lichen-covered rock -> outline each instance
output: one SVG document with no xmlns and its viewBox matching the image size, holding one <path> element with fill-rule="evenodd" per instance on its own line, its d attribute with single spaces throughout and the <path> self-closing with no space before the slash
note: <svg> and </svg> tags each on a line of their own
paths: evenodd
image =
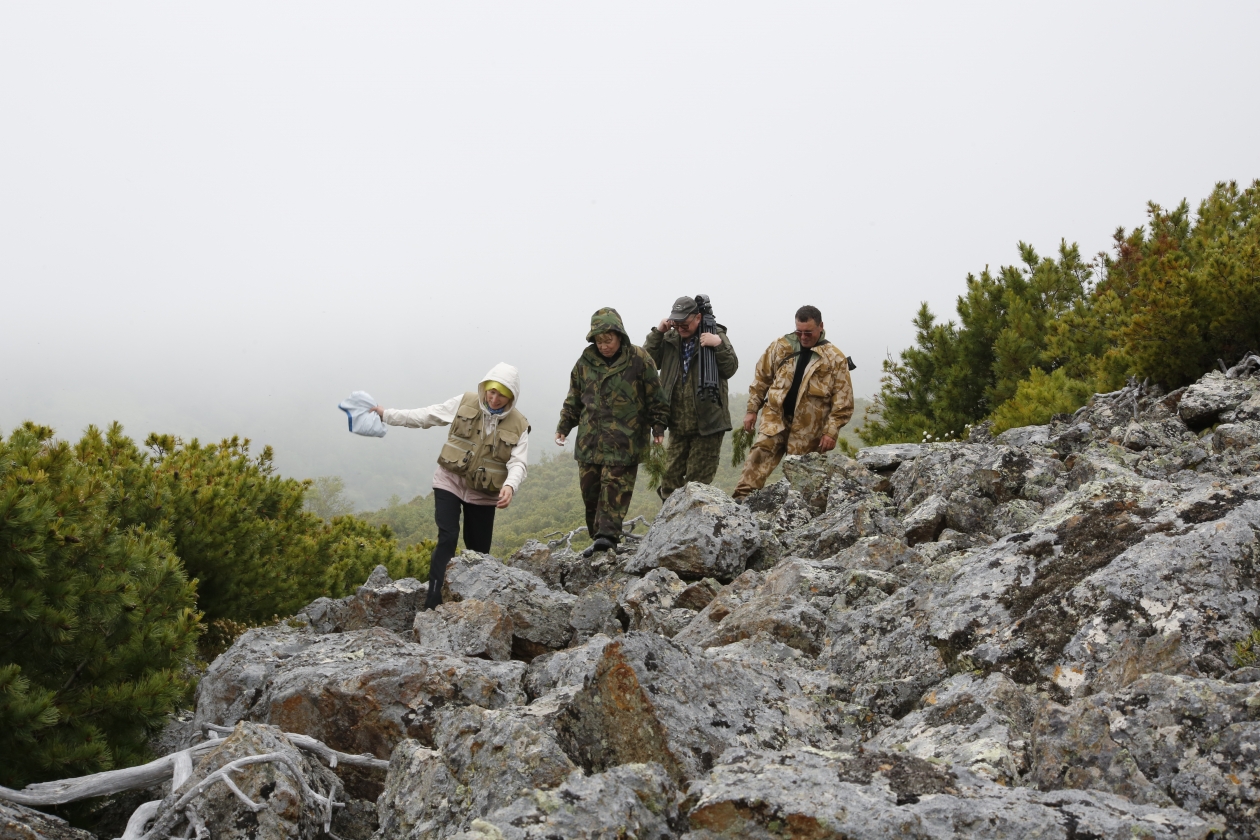
<svg viewBox="0 0 1260 840">
<path fill-rule="evenodd" d="M 908 545 L 913 546 L 919 543 L 935 541 L 940 532 L 944 529 L 950 506 L 946 498 L 938 494 L 931 494 L 906 515 L 903 521 L 905 539 Z M 967 531 L 974 530 L 968 527 Z"/>
<path fill-rule="evenodd" d="M 678 793 L 673 781 L 659 764 L 635 764 L 631 762 L 587 777 L 579 771 L 554 790 L 537 790 L 490 815 L 457 840 L 482 840 L 489 837 L 507 840 L 601 840 L 624 837 L 642 840 L 673 840 L 685 822 L 679 812 Z"/>
<path fill-rule="evenodd" d="M 16 804 L 0 800 L 0 840 L 96 840 L 94 835 L 84 830 L 72 827 L 64 819 Z"/>
<path fill-rule="evenodd" d="M 448 652 L 463 656 L 505 661 L 511 658 L 512 643 L 514 626 L 510 614 L 502 607 L 493 601 L 467 600 L 443 603 L 435 609 L 419 611 L 415 617 L 413 632 L 416 643 L 424 647 Z"/>
<path fill-rule="evenodd" d="M 676 781 L 695 778 L 707 770 L 724 750 L 732 746 L 805 744 L 824 748 L 852 742 L 853 733 L 844 720 L 829 714 L 830 698 L 815 698 L 790 675 L 751 662 L 706 657 L 693 649 L 652 634 L 631 632 L 607 644 L 590 674 L 555 722 L 566 752 L 590 772 L 598 772 L 625 763 L 660 762 Z"/>
<path fill-rule="evenodd" d="M 1045 446 L 1049 443 L 1050 431 L 1050 425 L 1035 425 L 1008 429 L 994 438 L 995 443 L 1017 449 L 1022 449 L 1032 446 Z"/>
<path fill-rule="evenodd" d="M 561 784 L 575 768 L 548 729 L 534 725 L 513 710 L 490 711 L 468 706 L 444 708 L 434 716 L 435 750 L 428 750 L 412 739 L 399 744 L 391 758 L 384 791 L 377 803 L 382 837 L 405 837 L 414 840 L 436 840 L 457 834 L 474 820 L 539 789 L 546 790 Z"/>
<path fill-rule="evenodd" d="M 564 558 L 554 553 L 547 544 L 530 539 L 507 560 L 507 565 L 526 571 L 540 578 L 552 589 L 563 589 Z"/>
<path fill-rule="evenodd" d="M 672 571 L 664 567 L 651 570 L 642 578 L 629 585 L 623 592 L 619 601 L 619 606 L 628 619 L 628 629 L 650 631 L 666 637 L 672 637 L 695 617 L 696 610 L 675 610 L 675 603 L 688 586 Z"/>
<path fill-rule="evenodd" d="M 913 461 L 919 455 L 923 448 L 921 444 L 889 444 L 885 445 L 865 448 L 858 452 L 857 462 L 870 471 L 889 471 L 897 468 L 906 461 Z"/>
<path fill-rule="evenodd" d="M 921 698 L 920 708 L 878 733 L 870 742 L 871 746 L 882 749 L 900 748 L 917 757 L 966 767 L 978 775 L 1003 785 L 1016 785 L 1028 768 L 1030 733 L 1039 700 L 1001 674 L 991 674 L 985 679 L 969 673 L 954 675 Z"/>
<path fill-rule="evenodd" d="M 1229 379 L 1223 373 L 1212 371 L 1187 388 L 1177 407 L 1177 412 L 1183 422 L 1192 429 L 1200 429 L 1212 424 L 1220 414 L 1238 407 L 1248 400 L 1256 390 L 1256 381 L 1251 379 Z"/>
<path fill-rule="evenodd" d="M 310 735 L 341 751 L 387 758 L 397 743 L 409 736 L 430 743 L 433 712 L 450 703 L 496 708 L 525 702 L 522 680 L 526 667 L 522 662 L 496 662 L 447 654 L 422 647 L 386 630 L 374 629 L 313 637 L 314 643 L 256 670 L 254 661 L 238 654 L 256 650 L 248 632 L 230 651 L 212 664 L 198 686 L 197 722 L 231 725 L 242 719 L 272 724 L 285 731 Z"/>
<path fill-rule="evenodd" d="M 562 687 L 581 686 L 587 675 L 593 671 L 595 664 L 602 655 L 604 647 L 611 641 L 610 637 L 601 634 L 593 637 L 579 646 L 540 656 L 530 663 L 524 678 L 524 686 L 531 701 Z"/>
<path fill-rule="evenodd" d="M 308 621 L 314 631 L 320 633 L 345 632 L 379 626 L 400 634 L 409 631 L 417 611 L 423 604 L 427 594 L 427 584 L 409 577 L 393 582 L 384 566 L 378 565 L 354 595 L 339 599 L 320 598 L 308 605 L 299 615 Z"/>
<path fill-rule="evenodd" d="M 820 653 L 825 618 L 811 600 L 817 598 L 826 599 L 825 608 L 844 588 L 853 573 L 828 567 L 825 563 L 793 559 L 778 565 L 743 603 L 736 605 L 719 621 L 713 622 L 713 612 L 698 614 L 680 640 L 704 648 L 727 644 L 762 634 L 813 655 Z"/>
<path fill-rule="evenodd" d="M 513 657 L 527 661 L 544 652 L 565 647 L 573 634 L 568 620 L 576 597 L 568 592 L 553 590 L 540 578 L 523 570 L 504 565 L 490 555 L 465 552 L 452 559 L 448 566 L 443 591 L 444 600 L 464 600 L 469 599 L 494 602 L 503 607 L 511 617 L 513 629 Z"/>
<path fill-rule="evenodd" d="M 1257 754 L 1260 750 L 1260 685 L 1148 673 L 1114 694 L 1104 693 L 1078 699 L 1065 707 L 1050 703 L 1039 715 L 1033 731 L 1034 751 L 1030 781 L 1046 790 L 1068 787 L 1116 792 L 1138 801 L 1175 801 L 1190 811 L 1225 824 L 1225 838 L 1251 838 L 1260 832 L 1260 780 L 1257 769 Z"/>
<path fill-rule="evenodd" d="M 204 724 L 233 725 L 240 720 L 247 719 L 277 670 L 299 653 L 311 646 L 324 641 L 299 614 L 294 621 L 245 631 L 230 648 L 211 663 L 197 687 L 194 731 L 199 732 Z"/>
<path fill-rule="evenodd" d="M 578 595 L 570 614 L 570 625 L 573 630 L 573 634 L 570 640 L 570 647 L 580 646 L 596 635 L 613 636 L 621 633 L 625 630 L 620 621 L 620 608 L 615 596 L 595 586 Z"/>
<path fill-rule="evenodd" d="M 1029 837 L 1075 840 L 1084 837 L 1124 840 L 1131 838 L 1206 838 L 1213 828 L 1203 820 L 1180 809 L 1137 805 L 1110 793 L 1067 791 L 1048 793 L 997 785 L 958 769 L 943 768 L 906 754 L 869 751 L 857 756 L 801 750 L 763 751 L 732 749 L 705 779 L 688 788 L 690 829 L 683 840 L 714 840 L 738 837 L 753 840 L 775 840 L 786 836 L 835 840 L 890 837 L 938 840 L 982 837 L 997 840 L 1021 840 Z"/>
<path fill-rule="evenodd" d="M 715 487 L 692 482 L 674 492 L 664 505 L 637 551 L 624 565 L 625 572 L 641 574 L 658 567 L 670 569 L 685 579 L 715 578 L 721 581 L 730 581 L 743 572 L 749 559 L 760 545 L 758 524 L 752 512 Z"/>
</svg>

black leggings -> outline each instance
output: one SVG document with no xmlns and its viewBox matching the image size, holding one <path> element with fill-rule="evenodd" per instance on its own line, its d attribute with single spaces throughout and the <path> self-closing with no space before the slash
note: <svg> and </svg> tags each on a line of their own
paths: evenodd
<svg viewBox="0 0 1260 840">
<path fill-rule="evenodd" d="M 490 552 L 496 508 L 493 504 L 482 505 L 464 502 L 448 490 L 434 489 L 435 518 L 438 530 L 437 544 L 431 555 L 428 589 L 425 605 L 430 610 L 443 602 L 441 593 L 449 560 L 454 556 L 458 541 L 461 511 L 464 519 L 463 535 L 465 546 L 470 550 L 483 553 Z"/>
</svg>

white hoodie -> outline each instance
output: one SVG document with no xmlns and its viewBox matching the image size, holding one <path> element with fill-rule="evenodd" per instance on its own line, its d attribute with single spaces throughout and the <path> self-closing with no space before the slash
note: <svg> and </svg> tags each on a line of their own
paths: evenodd
<svg viewBox="0 0 1260 840">
<path fill-rule="evenodd" d="M 500 362 L 493 367 L 476 386 L 483 415 L 483 427 L 487 435 L 492 434 L 501 415 L 513 408 L 520 395 L 519 373 L 515 367 Z M 464 394 L 459 394 L 443 403 L 422 408 L 409 410 L 389 409 L 384 410 L 384 422 L 389 425 L 423 428 L 450 425 Z M 466 503 L 485 505 L 497 503 L 498 495 L 469 488 L 463 478 L 438 465 L 433 478 L 433 488 L 450 492 Z M 528 430 L 513 448 L 507 464 L 508 476 L 504 485 L 512 487 L 514 493 L 518 490 L 527 473 Z M 514 395 L 501 414 L 491 414 L 485 402 L 485 382 L 494 380 L 510 388 Z"/>
</svg>

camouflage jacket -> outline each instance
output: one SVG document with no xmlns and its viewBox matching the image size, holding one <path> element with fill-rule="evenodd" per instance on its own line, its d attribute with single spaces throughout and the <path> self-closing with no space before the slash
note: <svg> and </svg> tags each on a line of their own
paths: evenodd
<svg viewBox="0 0 1260 840">
<path fill-rule="evenodd" d="M 585 349 L 571 372 L 569 390 L 561 411 L 557 434 L 568 435 L 575 426 L 579 429 L 574 454 L 578 462 L 611 465 L 639 464 L 647 454 L 651 433 L 661 434 L 668 423 L 669 406 L 663 398 L 655 365 L 646 351 L 630 343 L 616 309 L 604 308 L 595 313 L 587 338 L 592 342 L 596 334 L 612 330 L 621 336 L 621 348 L 613 359 L 605 359 L 593 344 Z"/>
<path fill-rule="evenodd" d="M 723 343 L 714 349 L 718 368 L 720 404 L 698 399 L 696 393 L 699 384 L 698 355 L 692 360 L 686 380 L 682 379 L 681 350 L 681 337 L 674 329 L 662 334 L 655 326 L 649 333 L 643 346 L 660 368 L 660 379 L 664 397 L 670 404 L 670 429 L 677 433 L 695 433 L 707 435 L 730 430 L 732 426 L 730 419 L 728 381 L 738 369 L 738 359 L 723 326 L 718 325 L 718 334 Z"/>
<path fill-rule="evenodd" d="M 782 411 L 783 402 L 792 385 L 798 353 L 809 352 L 814 356 L 805 370 L 801 383 L 787 447 L 788 454 L 804 454 L 815 449 L 822 435 L 838 438 L 839 430 L 853 417 L 854 401 L 847 356 L 824 338 L 810 350 L 802 350 L 795 334 L 789 333 L 773 342 L 759 359 L 749 393 L 748 412 L 761 411 L 759 434 L 775 435 L 787 427 Z"/>
</svg>

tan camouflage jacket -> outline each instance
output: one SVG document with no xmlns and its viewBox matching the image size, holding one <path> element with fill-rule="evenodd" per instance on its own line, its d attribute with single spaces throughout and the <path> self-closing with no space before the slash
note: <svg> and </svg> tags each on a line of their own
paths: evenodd
<svg viewBox="0 0 1260 840">
<path fill-rule="evenodd" d="M 781 413 L 783 402 L 792 385 L 798 352 L 812 352 L 815 358 L 810 362 L 803 375 L 787 447 L 788 454 L 803 454 L 816 449 L 823 434 L 837 439 L 840 429 L 853 417 L 854 401 L 847 356 L 824 338 L 810 350 L 802 351 L 796 334 L 790 333 L 772 342 L 756 365 L 747 411 L 760 411 L 759 435 L 772 436 L 784 430 L 786 423 Z"/>
</svg>

